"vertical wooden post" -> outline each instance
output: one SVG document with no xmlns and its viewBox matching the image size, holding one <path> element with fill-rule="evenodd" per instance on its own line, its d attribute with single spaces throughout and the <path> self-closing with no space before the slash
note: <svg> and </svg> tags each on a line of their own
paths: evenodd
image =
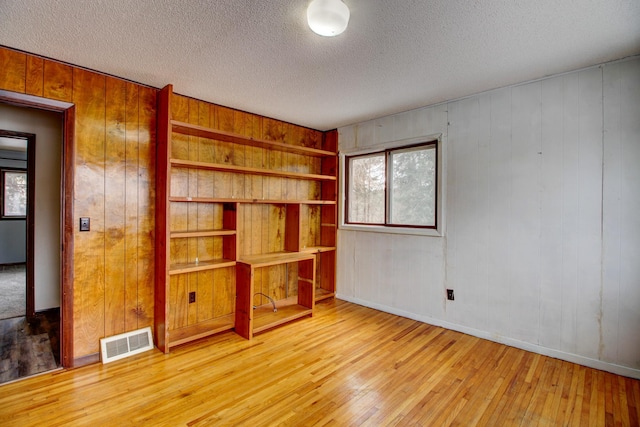
<svg viewBox="0 0 640 427">
<path fill-rule="evenodd" d="M 254 268 L 248 264 L 242 263 L 236 263 L 236 289 L 237 293 L 236 300 L 235 325 L 235 331 L 241 336 L 246 339 L 251 339 L 253 334 L 253 306 L 252 308 L 254 289 Z"/>
<path fill-rule="evenodd" d="M 166 85 L 159 94 L 157 99 L 158 117 L 157 143 L 156 204 L 156 257 L 154 323 L 154 334 L 156 341 L 156 345 L 162 352 L 169 353 L 167 318 L 168 309 L 169 253 L 168 248 L 170 231 L 167 225 L 167 213 L 170 190 L 169 186 L 170 168 L 169 160 L 171 151 L 170 143 L 171 137 L 171 103 L 172 85 Z"/>
</svg>

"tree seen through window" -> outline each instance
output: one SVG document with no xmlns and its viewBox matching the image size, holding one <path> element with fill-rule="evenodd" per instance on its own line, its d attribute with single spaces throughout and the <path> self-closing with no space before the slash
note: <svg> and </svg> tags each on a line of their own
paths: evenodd
<svg viewBox="0 0 640 427">
<path fill-rule="evenodd" d="M 360 155 L 346 157 L 347 177 L 347 202 L 346 223 L 357 224 L 436 228 L 437 186 L 437 146 L 435 141 L 414 146 Z"/>
</svg>

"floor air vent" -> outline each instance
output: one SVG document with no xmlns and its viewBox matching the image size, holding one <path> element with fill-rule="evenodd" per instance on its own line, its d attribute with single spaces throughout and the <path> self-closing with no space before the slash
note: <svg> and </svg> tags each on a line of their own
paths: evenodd
<svg viewBox="0 0 640 427">
<path fill-rule="evenodd" d="M 107 363 L 147 351 L 153 349 L 153 344 L 151 327 L 121 334 L 101 339 L 101 358 L 103 364 Z"/>
</svg>

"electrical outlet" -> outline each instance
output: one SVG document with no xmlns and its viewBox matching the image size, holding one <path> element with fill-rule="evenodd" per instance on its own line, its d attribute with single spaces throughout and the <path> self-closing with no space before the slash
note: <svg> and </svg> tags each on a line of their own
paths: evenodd
<svg viewBox="0 0 640 427">
<path fill-rule="evenodd" d="M 90 218 L 86 217 L 81 217 L 80 220 L 79 230 L 82 231 L 90 231 Z"/>
<path fill-rule="evenodd" d="M 447 289 L 447 300 L 449 300 L 453 301 L 455 299 L 454 296 L 454 290 L 452 289 Z"/>
<path fill-rule="evenodd" d="M 193 292 L 189 292 L 189 303 L 195 303 L 196 301 L 196 293 L 194 290 Z"/>
</svg>

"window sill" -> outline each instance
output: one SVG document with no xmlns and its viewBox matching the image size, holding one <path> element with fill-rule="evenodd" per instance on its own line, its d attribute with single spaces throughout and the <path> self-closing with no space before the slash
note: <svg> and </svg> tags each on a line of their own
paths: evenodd
<svg viewBox="0 0 640 427">
<path fill-rule="evenodd" d="M 391 234 L 396 234 L 413 235 L 433 237 L 442 237 L 443 233 L 437 229 L 410 228 L 398 227 L 391 227 L 368 225 L 340 224 L 339 230 L 369 232 Z"/>
</svg>

